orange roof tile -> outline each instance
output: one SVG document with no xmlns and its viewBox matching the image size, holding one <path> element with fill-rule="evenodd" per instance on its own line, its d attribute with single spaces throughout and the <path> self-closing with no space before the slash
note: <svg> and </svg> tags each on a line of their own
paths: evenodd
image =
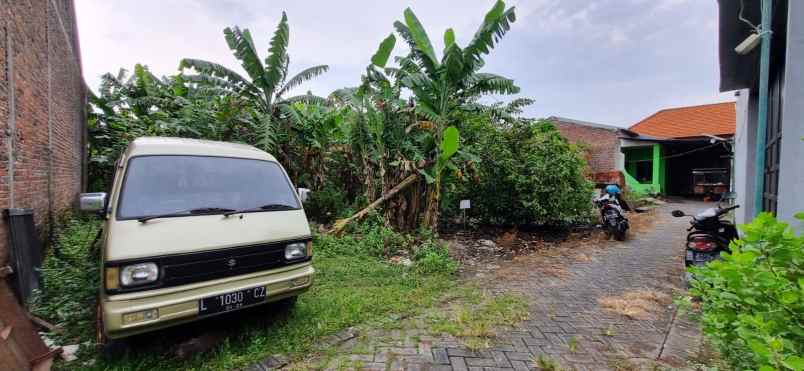
<svg viewBox="0 0 804 371">
<path fill-rule="evenodd" d="M 628 128 L 638 134 L 660 138 L 676 138 L 699 137 L 705 134 L 716 135 L 734 135 L 736 119 L 735 102 L 726 102 L 711 104 L 665 109 L 659 111 Z"/>
</svg>

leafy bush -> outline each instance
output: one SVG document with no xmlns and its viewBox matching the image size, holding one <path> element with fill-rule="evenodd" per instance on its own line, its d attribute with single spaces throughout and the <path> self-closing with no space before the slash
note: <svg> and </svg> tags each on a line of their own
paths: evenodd
<svg viewBox="0 0 804 371">
<path fill-rule="evenodd" d="M 371 258 L 385 258 L 398 255 L 404 255 L 411 256 L 416 272 L 423 274 L 438 274 L 442 273 L 451 274 L 456 271 L 458 264 L 449 256 L 447 247 L 444 243 L 437 240 L 432 234 L 424 232 L 414 235 L 397 232 L 384 224 L 384 220 L 379 214 L 371 214 L 362 222 L 350 227 L 347 233 L 343 236 L 325 235 L 317 236 L 314 245 L 318 256 L 332 257 L 343 256 L 361 256 Z"/>
<path fill-rule="evenodd" d="M 553 125 L 547 122 L 516 122 L 510 127 L 501 128 L 494 125 L 488 117 L 478 116 L 466 121 L 469 128 L 461 131 L 474 136 L 466 140 L 471 143 L 466 150 L 479 157 L 481 161 L 469 169 L 469 175 L 453 176 L 447 186 L 443 213 L 455 216 L 459 199 L 471 199 L 472 205 L 469 214 L 481 222 L 502 225 L 533 223 L 546 224 L 563 224 L 587 221 L 591 214 L 591 200 L 592 184 L 583 175 L 586 164 L 582 153 L 578 147 L 567 142 Z"/>
<path fill-rule="evenodd" d="M 57 225 L 57 241 L 44 261 L 42 270 L 43 284 L 41 291 L 37 293 L 32 304 L 33 313 L 50 321 L 63 329 L 63 333 L 53 333 L 52 335 L 58 344 L 67 344 L 94 339 L 94 331 L 95 305 L 100 281 L 99 262 L 100 258 L 98 249 L 92 245 L 100 227 L 100 221 L 90 217 L 74 217 L 67 215 Z"/>
<path fill-rule="evenodd" d="M 692 283 L 691 294 L 702 299 L 702 319 L 704 330 L 714 344 L 735 369 L 751 369 L 768 370 L 781 369 L 804 370 L 804 265 L 804 237 L 795 235 L 786 223 L 776 221 L 770 214 L 762 213 L 751 223 L 742 227 L 743 237 L 730 245 L 730 253 L 723 254 L 723 259 L 710 263 L 704 267 L 690 269 L 696 278 Z M 804 213 L 797 216 L 804 221 Z"/>
<path fill-rule="evenodd" d="M 322 189 L 311 192 L 309 199 L 305 203 L 305 211 L 308 217 L 320 223 L 332 223 L 336 218 L 340 217 L 347 208 L 348 204 L 346 194 L 331 186 L 327 186 Z"/>
<path fill-rule="evenodd" d="M 453 273 L 457 270 L 458 264 L 448 255 L 448 249 L 443 243 L 433 240 L 427 240 L 416 249 L 414 256 L 414 260 L 416 263 L 416 269 L 422 273 Z"/>
<path fill-rule="evenodd" d="M 386 257 L 395 255 L 400 251 L 404 250 L 413 245 L 413 236 L 401 234 L 386 226 L 384 219 L 378 214 L 374 213 L 367 216 L 363 222 L 351 224 L 343 236 L 326 235 L 318 236 L 315 244 L 317 253 L 333 256 L 344 255 L 348 256 L 363 255 L 374 257 Z"/>
</svg>

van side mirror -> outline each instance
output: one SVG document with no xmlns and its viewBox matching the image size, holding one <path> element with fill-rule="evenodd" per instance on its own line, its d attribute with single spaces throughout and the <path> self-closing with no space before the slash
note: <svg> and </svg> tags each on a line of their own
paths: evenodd
<svg viewBox="0 0 804 371">
<path fill-rule="evenodd" d="M 297 193 L 302 203 L 306 202 L 309 198 L 309 196 L 311 192 L 311 190 L 306 188 L 297 188 Z"/>
<path fill-rule="evenodd" d="M 672 216 L 677 217 L 682 217 L 686 215 L 683 211 L 679 210 L 673 210 L 671 213 Z"/>
<path fill-rule="evenodd" d="M 104 211 L 106 207 L 107 197 L 107 193 L 103 192 L 99 192 L 95 193 L 84 193 L 80 194 L 79 201 L 79 210 L 87 212 L 100 212 Z"/>
</svg>

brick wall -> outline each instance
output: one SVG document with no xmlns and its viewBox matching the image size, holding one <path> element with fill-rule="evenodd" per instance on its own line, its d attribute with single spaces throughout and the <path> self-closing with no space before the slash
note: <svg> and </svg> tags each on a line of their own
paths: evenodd
<svg viewBox="0 0 804 371">
<path fill-rule="evenodd" d="M 594 173 L 605 173 L 617 171 L 616 156 L 619 150 L 619 140 L 618 133 L 614 130 L 561 121 L 557 119 L 552 120 L 563 136 L 573 143 L 577 143 L 581 144 L 585 147 L 590 170 Z"/>
<path fill-rule="evenodd" d="M 43 233 L 47 230 L 49 217 L 74 204 L 83 183 L 83 145 L 85 138 L 85 91 L 81 68 L 73 3 L 69 0 L 0 0 L 0 130 L 0 208 L 33 208 L 38 229 Z M 0 222 L 0 264 L 4 264 L 7 256 L 7 229 L 4 220 Z"/>
<path fill-rule="evenodd" d="M 78 36 L 72 0 L 0 0 L 0 209 L 13 208 L 30 208 L 34 210 L 35 222 L 41 238 L 47 234 L 51 218 L 74 204 L 84 184 L 84 151 L 86 136 L 85 110 L 86 92 L 81 70 Z M 45 354 L 48 350 L 35 331 L 22 308 L 17 303 L 5 278 L 0 278 L 0 329 L 9 326 L 13 328 L 9 339 L 0 339 L 0 369 L 27 369 L 31 361 Z M 0 218 L 0 268 L 8 264 L 9 248 L 7 225 L 4 218 Z M 8 349 L 19 349 L 9 354 Z"/>
</svg>

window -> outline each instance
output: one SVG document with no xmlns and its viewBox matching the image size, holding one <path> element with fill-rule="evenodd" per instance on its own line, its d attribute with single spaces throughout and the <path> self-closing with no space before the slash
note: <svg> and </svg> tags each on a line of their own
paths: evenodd
<svg viewBox="0 0 804 371">
<path fill-rule="evenodd" d="M 294 192 L 284 172 L 277 163 L 259 160 L 221 157 L 157 155 L 133 157 L 129 160 L 117 212 L 117 219 L 131 219 L 198 208 L 214 207 L 238 210 L 270 204 L 279 204 L 300 208 Z"/>
</svg>

